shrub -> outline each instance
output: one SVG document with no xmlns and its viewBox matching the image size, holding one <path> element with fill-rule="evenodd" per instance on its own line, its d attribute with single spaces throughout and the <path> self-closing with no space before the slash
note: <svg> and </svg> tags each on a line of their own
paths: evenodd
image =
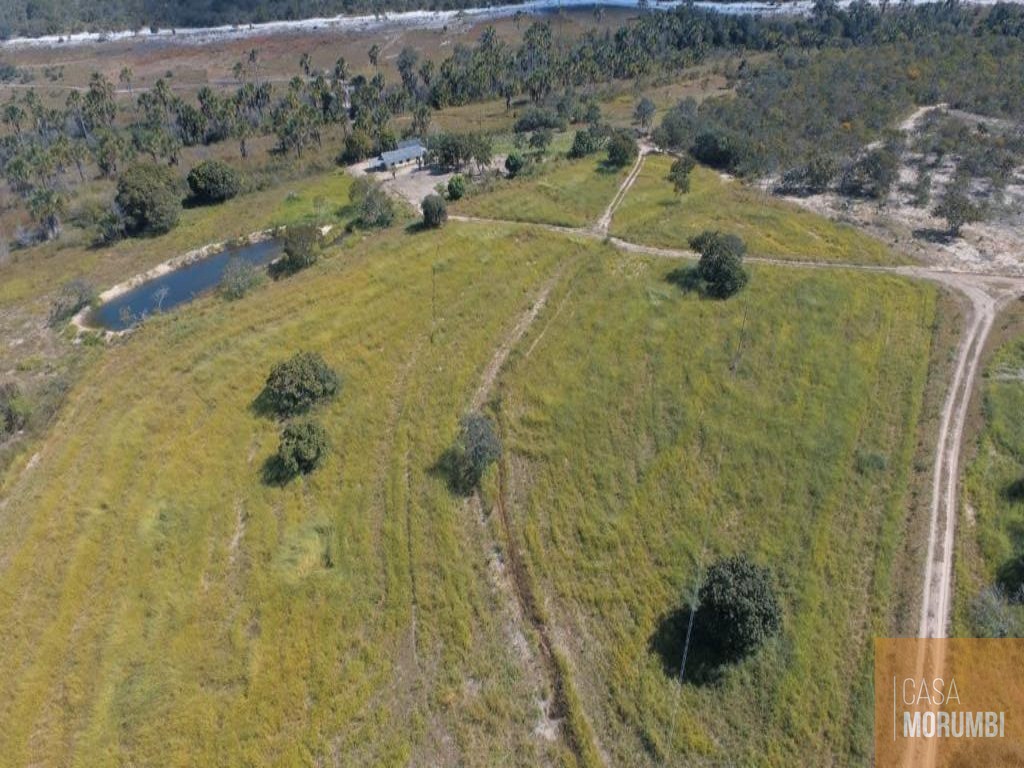
<svg viewBox="0 0 1024 768">
<path fill-rule="evenodd" d="M 697 276 L 703 284 L 703 289 L 706 294 L 715 298 L 728 298 L 743 288 L 749 279 L 742 265 L 742 259 L 746 249 L 744 243 L 738 236 L 714 231 L 705 231 L 690 240 L 690 246 L 701 254 L 696 270 Z"/>
<path fill-rule="evenodd" d="M 871 151 L 851 162 L 844 168 L 839 184 L 839 191 L 845 196 L 881 200 L 886 198 L 898 176 L 898 158 L 893 150 L 885 146 Z"/>
<path fill-rule="evenodd" d="M 1020 632 L 1020 627 L 1013 610 L 1003 591 L 997 586 L 992 586 L 984 589 L 972 599 L 969 608 L 969 612 L 973 633 L 977 638 L 997 638 L 1016 637 Z"/>
<path fill-rule="evenodd" d="M 519 152 L 513 151 L 506 158 L 505 163 L 505 167 L 509 178 L 515 178 L 521 171 L 525 164 L 525 161 L 523 157 Z"/>
<path fill-rule="evenodd" d="M 1024 603 L 1024 553 L 1010 560 L 1002 565 L 998 573 L 998 585 L 1011 603 Z"/>
<path fill-rule="evenodd" d="M 984 218 L 984 213 L 981 207 L 973 203 L 962 188 L 963 182 L 954 181 L 946 192 L 933 214 L 946 220 L 949 234 L 953 236 L 959 236 L 963 225 L 980 221 Z"/>
<path fill-rule="evenodd" d="M 730 171 L 740 170 L 751 154 L 746 140 L 738 135 L 731 132 L 710 130 L 699 133 L 695 139 L 691 152 L 698 161 L 715 168 Z"/>
<path fill-rule="evenodd" d="M 301 474 L 308 474 L 318 467 L 327 455 L 329 448 L 328 438 L 322 426 L 311 420 L 304 420 L 286 425 L 282 434 L 276 457 L 277 473 L 280 479 L 286 480 Z"/>
<path fill-rule="evenodd" d="M 466 187 L 465 178 L 459 174 L 454 174 L 449 180 L 447 187 L 447 191 L 449 199 L 455 201 L 460 199 L 465 195 Z"/>
<path fill-rule="evenodd" d="M 700 627 L 709 634 L 727 659 L 738 659 L 755 651 L 781 629 L 781 610 L 774 591 L 770 572 L 741 556 L 720 559 L 710 567 L 699 592 L 699 613 Z"/>
<path fill-rule="evenodd" d="M 49 319 L 50 325 L 57 325 L 70 319 L 81 310 L 95 302 L 98 296 L 96 289 L 90 282 L 84 279 L 76 279 L 66 283 L 61 287 L 50 308 Z"/>
<path fill-rule="evenodd" d="M 690 175 L 695 165 L 693 159 L 687 155 L 674 161 L 670 169 L 668 176 L 668 180 L 672 183 L 676 194 L 681 195 L 687 193 L 690 188 Z"/>
<path fill-rule="evenodd" d="M 221 202 L 233 198 L 239 193 L 241 185 L 240 177 L 237 171 L 222 161 L 212 160 L 206 160 L 195 166 L 188 175 L 187 180 L 193 199 L 204 204 Z"/>
<path fill-rule="evenodd" d="M 340 381 L 336 372 L 330 368 L 319 354 L 310 352 L 299 352 L 290 359 L 274 365 L 267 380 L 261 399 L 263 404 L 282 417 L 292 416 L 309 410 L 315 403 L 334 397 L 340 388 Z"/>
<path fill-rule="evenodd" d="M 12 382 L 0 384 L 0 438 L 6 437 L 15 433 L 26 425 L 30 412 L 29 403 L 17 385 Z"/>
<path fill-rule="evenodd" d="M 473 412 L 461 418 L 458 439 L 452 452 L 451 473 L 452 484 L 459 492 L 468 494 L 477 486 L 488 467 L 501 456 L 502 447 L 492 421 L 485 415 Z"/>
<path fill-rule="evenodd" d="M 447 219 L 447 209 L 443 198 L 436 194 L 430 194 L 422 202 L 423 222 L 426 227 L 431 228 L 438 228 L 442 226 Z"/>
<path fill-rule="evenodd" d="M 838 172 L 838 167 L 835 160 L 828 155 L 814 155 L 806 164 L 786 170 L 776 188 L 776 193 L 803 196 L 823 193 L 828 189 Z"/>
<path fill-rule="evenodd" d="M 365 159 L 371 155 L 374 147 L 373 140 L 365 131 L 357 129 L 353 131 L 345 138 L 343 148 L 338 157 L 338 164 L 348 165 L 359 162 Z"/>
<path fill-rule="evenodd" d="M 570 158 L 577 159 L 596 153 L 600 150 L 605 138 L 602 132 L 591 127 L 586 129 L 580 130 L 575 133 L 573 143 L 568 154 Z"/>
<path fill-rule="evenodd" d="M 566 126 L 565 118 L 559 116 L 556 111 L 548 109 L 534 107 L 529 109 L 521 115 L 515 124 L 514 129 L 516 133 L 528 133 L 541 129 L 564 130 Z"/>
<path fill-rule="evenodd" d="M 634 138 L 626 131 L 617 131 L 609 138 L 607 147 L 608 157 L 608 163 L 614 167 L 624 167 L 634 162 L 638 154 L 638 147 Z"/>
<path fill-rule="evenodd" d="M 131 235 L 156 234 L 167 232 L 177 224 L 181 208 L 177 177 L 166 167 L 148 163 L 132 165 L 119 178 L 115 200 L 118 207 L 123 214 L 126 232 Z"/>
<path fill-rule="evenodd" d="M 292 274 L 315 264 L 319 256 L 321 244 L 321 236 L 320 231 L 315 225 L 292 225 L 286 229 L 283 244 L 283 255 L 281 259 L 275 266 L 274 271 L 280 274 Z"/>
<path fill-rule="evenodd" d="M 242 298 L 262 283 L 264 279 L 264 274 L 258 267 L 238 257 L 234 257 L 227 263 L 218 288 L 220 295 L 229 300 L 237 300 Z"/>
<path fill-rule="evenodd" d="M 392 223 L 395 217 L 395 210 L 393 201 L 379 183 L 366 177 L 360 177 L 354 182 L 350 191 L 350 199 L 356 206 L 359 212 L 359 222 L 366 227 L 387 227 Z"/>
</svg>

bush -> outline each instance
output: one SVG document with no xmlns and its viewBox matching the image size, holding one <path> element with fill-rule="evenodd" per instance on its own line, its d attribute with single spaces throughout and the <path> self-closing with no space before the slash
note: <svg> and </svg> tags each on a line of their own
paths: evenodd
<svg viewBox="0 0 1024 768">
<path fill-rule="evenodd" d="M 617 131 L 609 138 L 607 148 L 609 165 L 619 168 L 632 164 L 638 156 L 638 146 L 634 138 L 627 131 Z"/>
<path fill-rule="evenodd" d="M 26 425 L 30 412 L 29 403 L 14 382 L 0 383 L 0 439 L 9 436 L 20 430 Z"/>
<path fill-rule="evenodd" d="M 465 195 L 466 189 L 466 183 L 463 176 L 459 174 L 454 174 L 449 180 L 447 187 L 448 198 L 453 201 L 459 200 Z"/>
<path fill-rule="evenodd" d="M 781 629 L 781 610 L 774 591 L 770 572 L 741 556 L 718 560 L 710 567 L 699 592 L 699 619 L 701 629 L 708 633 L 727 659 L 739 659 L 755 651 Z"/>
<path fill-rule="evenodd" d="M 131 166 L 123 173 L 118 182 L 115 202 L 124 216 L 125 230 L 129 235 L 159 234 L 167 232 L 177 224 L 181 209 L 177 178 L 168 167 L 145 163 Z"/>
<path fill-rule="evenodd" d="M 806 164 L 789 169 L 783 175 L 775 190 L 778 194 L 785 194 L 803 196 L 823 193 L 828 189 L 838 172 L 837 162 L 832 157 L 825 155 L 815 155 Z"/>
<path fill-rule="evenodd" d="M 518 152 L 512 151 L 506 158 L 505 163 L 505 167 L 509 178 L 515 178 L 521 171 L 525 164 L 525 161 L 522 155 Z"/>
<path fill-rule="evenodd" d="M 263 404 L 282 417 L 288 417 L 307 411 L 318 402 L 334 397 L 340 389 L 340 381 L 336 372 L 330 368 L 319 354 L 310 352 L 300 352 L 288 360 L 274 365 L 267 380 L 261 399 Z"/>
<path fill-rule="evenodd" d="M 379 183 L 366 177 L 360 177 L 354 182 L 350 191 L 350 199 L 356 206 L 359 212 L 359 222 L 366 227 L 387 227 L 392 223 L 395 217 L 395 210 L 393 201 Z"/>
<path fill-rule="evenodd" d="M 964 190 L 962 181 L 954 181 L 944 195 L 940 203 L 933 212 L 934 215 L 945 219 L 947 223 L 948 231 L 951 236 L 959 236 L 963 225 L 980 221 L 984 219 L 984 212 L 982 208 L 971 201 Z"/>
<path fill-rule="evenodd" d="M 436 194 L 430 194 L 422 202 L 423 222 L 426 227 L 431 228 L 438 228 L 442 226 L 447 219 L 447 209 L 443 198 Z"/>
<path fill-rule="evenodd" d="M 88 281 L 84 279 L 76 279 L 64 284 L 59 291 L 50 308 L 49 325 L 57 325 L 70 319 L 80 311 L 94 303 L 98 297 L 95 287 Z"/>
<path fill-rule="evenodd" d="M 501 456 L 502 446 L 491 419 L 481 413 L 469 413 L 460 422 L 459 436 L 452 452 L 451 475 L 451 483 L 459 492 L 468 494 L 477 486 L 488 467 Z"/>
<path fill-rule="evenodd" d="M 310 419 L 289 424 L 284 428 L 276 456 L 276 473 L 281 480 L 286 480 L 301 474 L 308 474 L 320 465 L 329 451 L 329 442 L 325 431 L 322 426 Z"/>
<path fill-rule="evenodd" d="M 580 130 L 575 133 L 573 143 L 568 154 L 570 158 L 576 159 L 591 155 L 599 151 L 601 148 L 605 139 L 605 135 L 601 130 L 591 127 L 586 129 Z"/>
<path fill-rule="evenodd" d="M 540 108 L 530 108 L 519 117 L 515 124 L 514 129 L 516 133 L 527 133 L 542 129 L 563 131 L 566 127 L 566 121 L 553 110 Z"/>
<path fill-rule="evenodd" d="M 998 573 L 998 585 L 1011 603 L 1024 603 L 1024 553 L 1003 564 Z"/>
<path fill-rule="evenodd" d="M 274 276 L 281 275 L 293 274 L 316 263 L 319 257 L 322 237 L 318 228 L 313 225 L 291 225 L 286 229 L 283 243 L 283 256 L 273 267 Z"/>
<path fill-rule="evenodd" d="M 674 161 L 671 167 L 668 176 L 668 180 L 672 183 L 676 194 L 681 195 L 686 194 L 690 188 L 690 175 L 695 165 L 693 159 L 687 155 Z"/>
<path fill-rule="evenodd" d="M 237 300 L 242 298 L 262 283 L 264 279 L 264 274 L 258 267 L 238 257 L 234 257 L 227 264 L 218 287 L 219 293 L 227 300 Z"/>
<path fill-rule="evenodd" d="M 735 134 L 725 131 L 703 131 L 696 136 L 691 152 L 697 160 L 713 168 L 730 171 L 738 171 L 751 154 L 746 140 Z"/>
<path fill-rule="evenodd" d="M 871 151 L 851 162 L 844 168 L 839 184 L 839 190 L 844 196 L 882 200 L 887 197 L 898 176 L 898 158 L 894 151 L 889 148 L 883 147 Z"/>
<path fill-rule="evenodd" d="M 207 160 L 200 163 L 193 168 L 188 175 L 187 180 L 193 199 L 204 204 L 223 202 L 238 195 L 241 187 L 241 180 L 237 171 L 225 163 L 217 160 Z"/>
<path fill-rule="evenodd" d="M 984 589 L 970 601 L 969 612 L 971 624 L 974 635 L 979 638 L 998 638 L 1015 637 L 1019 635 L 1021 630 L 1013 609 L 1002 590 L 997 586 L 991 586 Z"/>
<path fill-rule="evenodd" d="M 749 279 L 742 265 L 742 259 L 746 249 L 744 243 L 738 236 L 714 231 L 705 231 L 690 240 L 690 246 L 701 255 L 695 272 L 703 285 L 703 291 L 710 296 L 723 299 L 732 296 L 744 287 Z"/>
<path fill-rule="evenodd" d="M 351 132 L 345 139 L 342 151 L 338 157 L 338 164 L 347 165 L 359 162 L 371 156 L 374 146 L 373 139 L 364 131 L 358 129 Z"/>
</svg>

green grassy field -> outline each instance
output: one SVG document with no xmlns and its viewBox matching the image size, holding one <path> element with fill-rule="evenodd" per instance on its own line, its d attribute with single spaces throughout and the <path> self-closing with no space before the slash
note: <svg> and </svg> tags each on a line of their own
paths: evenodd
<svg viewBox="0 0 1024 768">
<path fill-rule="evenodd" d="M 953 628 L 961 636 L 987 635 L 972 614 L 972 605 L 982 590 L 999 582 L 1000 569 L 1024 554 L 1024 500 L 1020 483 L 1024 470 L 1024 383 L 1020 375 L 1024 367 L 1024 340 L 1017 338 L 999 345 L 986 367 L 981 385 L 984 425 L 979 436 L 975 458 L 967 466 L 964 481 L 964 495 L 968 511 L 958 529 L 959 543 L 956 578 L 957 592 Z M 1015 636 L 1024 631 L 1024 607 L 1018 603 L 1009 608 L 1007 618 L 1016 623 Z"/>
<path fill-rule="evenodd" d="M 125 239 L 109 247 L 93 248 L 88 245 L 84 233 L 74 233 L 65 240 L 43 245 L 18 253 L 17 261 L 4 267 L 0 290 L 0 309 L 9 303 L 46 295 L 62 283 L 77 277 L 87 277 L 102 289 L 164 261 L 206 244 L 232 239 L 258 230 L 300 222 L 312 222 L 319 212 L 322 223 L 337 223 L 350 218 L 348 192 L 353 178 L 341 170 L 332 170 L 279 186 L 240 196 L 220 205 L 184 209 L 177 227 L 164 235 L 152 238 Z M 318 200 L 322 206 L 318 212 Z"/>
<path fill-rule="evenodd" d="M 890 630 L 914 449 L 938 297 L 933 287 L 883 275 L 753 266 L 749 288 L 725 303 L 683 293 L 666 278 L 680 263 L 621 253 L 608 244 L 519 225 L 451 223 L 436 233 L 395 230 L 350 238 L 313 268 L 231 304 L 206 297 L 93 355 L 44 439 L 27 446 L 0 482 L 0 752 L 15 765 L 570 765 L 596 748 L 615 765 L 769 764 L 868 763 L 871 731 L 869 638 Z M 118 279 L 205 242 L 312 217 L 319 197 L 329 218 L 345 221 L 349 177 L 330 173 L 213 208 L 187 211 L 181 227 L 165 237 L 95 252 L 65 247 L 7 268 L 17 281 L 0 289 L 0 302 L 29 302 L 77 273 Z M 782 636 L 713 685 L 677 685 L 672 669 L 678 614 L 713 556 L 744 551 L 774 569 L 785 612 Z M 341 397 L 318 410 L 334 449 L 324 468 L 283 488 L 261 483 L 261 466 L 276 448 L 279 426 L 251 408 L 271 365 L 300 349 L 320 351 L 345 377 Z M 508 447 L 500 470 L 486 477 L 483 509 L 452 495 L 436 467 L 488 364 L 543 284 L 555 286 L 543 311 L 513 350 L 489 403 Z M 606 173 L 591 159 L 552 168 L 452 206 L 455 212 L 579 226 L 596 222 L 627 171 Z M 746 227 L 747 242 L 776 241 L 775 218 L 760 219 L 740 187 L 708 184 L 707 205 Z M 520 552 L 539 607 L 525 622 L 516 609 L 512 554 Z M 842 229 L 808 213 L 808 224 L 785 230 L 793 248 Z M 568 707 L 562 729 L 542 712 L 560 682 Z M 630 193 L 649 206 L 668 184 L 645 176 Z M 556 646 L 552 664 L 541 659 L 546 637 Z"/>
<path fill-rule="evenodd" d="M 483 525 L 433 471 L 495 347 L 557 263 L 606 247 L 531 232 L 451 227 L 436 235 L 393 233 L 336 254 L 312 271 L 264 288 L 237 304 L 205 298 L 181 314 L 159 318 L 134 337 L 109 349 L 72 392 L 34 467 L 17 479 L 25 460 L 12 467 L 0 494 L 0 751 L 12 765 L 309 765 L 322 764 L 407 765 L 412 756 L 426 764 L 492 765 L 497 753 L 509 764 L 536 765 L 561 747 L 532 735 L 544 689 L 524 667 L 509 637 L 504 605 L 490 585 Z M 260 466 L 276 447 L 278 426 L 250 410 L 272 363 L 302 348 L 320 351 L 346 378 L 342 396 L 320 413 L 335 448 L 327 464 L 307 480 L 277 489 L 260 483 Z M 436 275 L 437 320 L 432 330 L 432 272 Z"/>
<path fill-rule="evenodd" d="M 673 159 L 655 155 L 647 158 L 640 175 L 621 206 L 616 211 L 611 227 L 612 234 L 634 242 L 663 247 L 686 248 L 689 238 L 705 230 L 718 229 L 739 235 L 745 240 L 750 254 L 788 259 L 802 259 L 871 264 L 888 264 L 903 261 L 881 242 L 847 225 L 835 223 L 815 214 L 735 182 L 724 181 L 716 172 L 700 166 L 691 174 L 691 191 L 682 197 L 676 195 L 666 177 Z"/>
<path fill-rule="evenodd" d="M 549 159 L 549 166 L 538 170 L 537 174 L 519 179 L 497 181 L 493 190 L 465 198 L 452 207 L 452 213 L 490 218 L 578 227 L 594 225 L 614 196 L 629 169 L 609 170 L 603 166 L 603 155 L 599 158 L 587 158 L 576 161 Z"/>
<path fill-rule="evenodd" d="M 616 261 L 591 260 L 572 287 L 553 299 L 551 323 L 540 324 L 502 383 L 500 410 L 513 452 L 506 462 L 506 493 L 535 579 L 546 598 L 554 633 L 570 650 L 577 686 L 601 746 L 614 765 L 760 765 L 869 764 L 872 737 L 871 638 L 889 632 L 895 561 L 902 545 L 909 477 L 928 361 L 936 293 L 931 287 L 888 277 L 755 267 L 749 288 L 733 300 L 718 303 L 683 294 L 665 280 L 671 265 L 623 256 Z M 703 568 L 716 556 L 745 552 L 774 570 L 784 606 L 784 632 L 760 655 L 727 671 L 718 684 L 679 686 L 675 681 L 688 600 Z"/>
</svg>

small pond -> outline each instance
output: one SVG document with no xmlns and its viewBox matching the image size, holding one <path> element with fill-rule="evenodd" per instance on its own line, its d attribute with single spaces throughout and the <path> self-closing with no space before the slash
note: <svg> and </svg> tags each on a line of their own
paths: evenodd
<svg viewBox="0 0 1024 768">
<path fill-rule="evenodd" d="M 117 331 L 129 328 L 147 316 L 166 311 L 192 300 L 196 297 L 217 287 L 229 262 L 236 258 L 257 266 L 266 266 L 281 254 L 282 246 L 280 241 L 271 239 L 255 243 L 232 247 L 193 262 L 157 278 L 152 279 L 109 301 L 102 304 L 91 313 L 88 319 L 89 325 Z"/>
</svg>

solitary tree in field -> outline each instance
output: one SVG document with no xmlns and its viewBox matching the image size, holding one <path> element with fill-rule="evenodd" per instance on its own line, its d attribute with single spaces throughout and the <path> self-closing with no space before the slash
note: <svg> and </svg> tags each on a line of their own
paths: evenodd
<svg viewBox="0 0 1024 768">
<path fill-rule="evenodd" d="M 949 234 L 958 237 L 964 224 L 981 221 L 984 216 L 983 209 L 971 201 L 963 188 L 962 182 L 954 181 L 946 192 L 942 200 L 934 211 L 935 215 L 944 218 L 947 223 Z"/>
<path fill-rule="evenodd" d="M 697 275 L 703 285 L 703 289 L 706 294 L 715 298 L 725 299 L 740 291 L 748 281 L 748 276 L 742 264 L 742 259 L 746 249 L 744 243 L 738 236 L 714 231 L 705 231 L 690 240 L 690 246 L 701 255 L 696 270 Z"/>
<path fill-rule="evenodd" d="M 134 76 L 133 70 L 128 66 L 122 68 L 119 74 L 119 81 L 128 91 L 130 96 L 133 96 L 133 89 L 132 85 Z"/>
<path fill-rule="evenodd" d="M 379 57 L 381 50 L 380 46 L 375 43 L 371 47 L 368 52 L 368 57 L 370 62 L 372 66 L 376 68 L 378 67 Z"/>
<path fill-rule="evenodd" d="M 289 359 L 274 365 L 267 379 L 261 398 L 268 407 L 282 417 L 288 417 L 305 412 L 318 402 L 334 397 L 340 389 L 341 384 L 339 376 L 332 370 L 318 353 L 300 352 Z"/>
<path fill-rule="evenodd" d="M 311 58 L 309 53 L 305 52 L 300 55 L 300 68 L 303 72 L 306 77 L 310 77 L 311 67 Z"/>
<path fill-rule="evenodd" d="M 646 132 L 650 129 L 656 110 L 654 103 L 648 98 L 644 97 L 638 103 L 634 111 L 634 118 L 640 125 L 642 130 Z"/>
<path fill-rule="evenodd" d="M 707 640 L 721 649 L 727 658 L 738 659 L 755 651 L 769 639 L 778 633 L 781 627 L 781 610 L 774 589 L 770 572 L 742 556 L 721 559 L 710 567 L 699 593 L 699 628 L 711 636 Z"/>
<path fill-rule="evenodd" d="M 470 493 L 479 483 L 488 467 L 501 456 L 502 446 L 491 418 L 477 412 L 465 415 L 460 422 L 459 436 L 452 452 L 452 482 L 456 489 L 463 493 Z"/>
<path fill-rule="evenodd" d="M 607 144 L 608 162 L 612 167 L 620 168 L 629 165 L 638 157 L 638 147 L 636 141 L 625 131 L 616 131 L 609 139 Z"/>
<path fill-rule="evenodd" d="M 432 228 L 438 228 L 442 226 L 447 219 L 447 212 L 446 205 L 443 198 L 439 195 L 435 194 L 430 194 L 422 202 L 423 222 L 425 227 Z"/>
<path fill-rule="evenodd" d="M 278 479 L 287 480 L 302 474 L 308 474 L 320 465 L 328 453 L 329 445 L 326 432 L 320 424 L 310 419 L 288 424 L 283 430 L 276 458 Z"/>
<path fill-rule="evenodd" d="M 693 160 L 688 154 L 674 161 L 669 171 L 668 180 L 672 182 L 675 193 L 680 196 L 687 193 L 690 188 L 690 175 L 695 165 Z"/>
</svg>

